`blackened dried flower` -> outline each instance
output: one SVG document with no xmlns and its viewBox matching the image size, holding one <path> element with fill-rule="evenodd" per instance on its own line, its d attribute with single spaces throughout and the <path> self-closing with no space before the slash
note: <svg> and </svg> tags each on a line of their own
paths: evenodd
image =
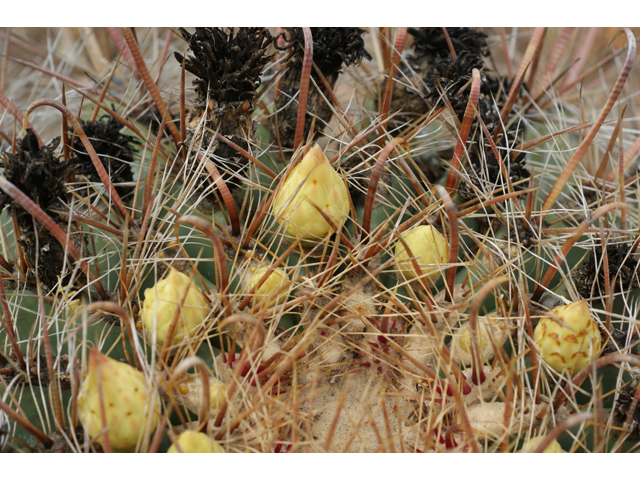
<svg viewBox="0 0 640 480">
<path fill-rule="evenodd" d="M 133 186 L 123 186 L 118 184 L 132 182 L 134 176 L 130 166 L 134 160 L 133 156 L 134 146 L 139 143 L 135 137 L 123 134 L 119 131 L 124 127 L 118 120 L 110 116 L 103 116 L 99 121 L 92 123 L 81 121 L 81 125 L 90 142 L 108 174 L 118 194 L 124 198 L 133 190 Z M 73 144 L 73 153 L 69 160 L 76 166 L 76 173 L 84 175 L 92 182 L 101 182 L 100 177 L 91 159 L 79 137 L 75 136 Z"/>
<path fill-rule="evenodd" d="M 502 169 L 492 150 L 488 147 L 483 155 L 479 154 L 477 146 L 473 145 L 470 149 L 470 153 L 469 157 L 470 165 L 466 170 L 470 181 L 483 195 L 490 196 L 491 192 L 498 191 L 498 195 L 502 194 L 501 189 L 507 190 L 507 181 L 502 174 Z M 520 182 L 530 177 L 530 172 L 526 167 L 526 152 L 521 152 L 511 159 L 511 155 L 507 155 L 502 158 L 502 162 L 512 184 L 514 190 L 519 191 L 527 188 L 526 182 Z M 478 193 L 466 181 L 461 181 L 458 190 L 458 194 L 464 202 L 478 198 Z"/>
<path fill-rule="evenodd" d="M 196 92 L 201 100 L 205 100 L 208 95 L 220 103 L 234 102 L 247 100 L 251 101 L 255 98 L 263 68 L 270 59 L 265 53 L 272 37 L 266 28 L 240 28 L 235 36 L 233 30 L 226 31 L 219 28 L 196 28 L 196 32 L 191 34 L 181 27 L 180 33 L 187 42 L 193 55 L 185 58 L 176 52 L 175 57 L 181 64 L 185 59 L 185 68 L 198 78 L 193 82 L 196 87 Z"/>
<path fill-rule="evenodd" d="M 469 96 L 469 87 L 462 91 L 460 90 L 471 81 L 473 69 L 483 70 L 484 65 L 481 55 L 466 51 L 462 51 L 457 56 L 455 60 L 450 56 L 440 59 L 432 65 L 427 74 L 425 79 L 425 83 L 430 90 L 427 95 L 427 99 L 434 105 L 441 104 L 441 95 L 444 93 L 456 114 L 460 120 L 463 118 Z"/>
<path fill-rule="evenodd" d="M 435 82 L 443 77 L 449 79 L 441 88 L 451 94 L 452 80 L 459 90 L 470 77 L 473 68 L 482 69 L 483 63 L 482 56 L 488 56 L 489 52 L 484 33 L 466 27 L 458 28 L 447 28 L 447 32 L 450 38 L 457 56 L 456 60 L 452 58 L 442 27 L 422 27 L 420 28 L 411 28 L 407 31 L 413 36 L 413 52 L 407 59 L 407 64 L 403 63 L 399 66 L 401 73 L 398 77 L 404 80 L 395 84 L 391 107 L 391 112 L 402 112 L 397 120 L 404 121 L 408 120 L 408 114 L 422 115 L 439 100 L 439 90 Z M 406 81 L 411 82 L 414 86 L 407 86 Z M 469 77 L 464 81 L 460 82 L 464 76 Z M 466 104 L 465 100 L 458 102 Z M 465 68 L 472 64 L 472 68 Z M 425 98 L 428 94 L 432 98 Z M 447 73 L 452 67 L 453 71 Z"/>
<path fill-rule="evenodd" d="M 335 85 L 343 67 L 360 64 L 364 58 L 372 59 L 365 49 L 363 36 L 365 30 L 354 27 L 343 28 L 323 27 L 310 28 L 313 41 L 313 60 L 332 89 Z M 275 43 L 280 39 L 284 39 L 284 45 L 276 48 L 287 52 L 285 59 L 287 68 L 280 85 L 276 103 L 280 140 L 283 146 L 292 147 L 296 130 L 298 105 L 296 101 L 292 101 L 299 91 L 305 48 L 303 29 L 299 28 L 285 28 L 286 32 L 277 37 Z M 325 100 L 329 98 L 329 93 L 313 67 L 310 74 L 320 91 L 310 84 L 307 102 L 307 114 L 305 118 L 304 135 L 307 139 L 314 115 L 316 119 L 315 132 L 321 132 L 332 116 L 332 110 Z"/>
<path fill-rule="evenodd" d="M 481 88 L 478 109 L 489 131 L 493 131 L 499 123 L 499 111 L 506 98 L 504 80 L 485 66 L 484 57 L 490 55 L 485 34 L 479 31 L 467 28 L 446 28 L 457 56 L 452 56 L 441 27 L 428 27 L 408 30 L 414 36 L 414 51 L 407 60 L 413 74 L 404 65 L 400 66 L 404 76 L 410 80 L 415 75 L 413 82 L 415 86 L 410 88 L 399 82 L 395 88 L 391 108 L 391 112 L 402 111 L 399 120 L 407 120 L 406 113 L 424 114 L 430 107 L 450 104 L 459 120 L 462 121 L 469 97 L 472 72 L 474 68 L 481 72 Z M 447 102 L 442 98 L 446 96 Z"/>
<path fill-rule="evenodd" d="M 61 161 L 54 153 L 60 142 L 60 138 L 56 137 L 50 144 L 42 147 L 39 146 L 35 134 L 29 130 L 20 143 L 20 151 L 15 155 L 6 153 L 6 160 L 5 177 L 45 211 L 63 206 L 59 199 L 66 199 L 67 191 L 66 180 L 75 169 L 70 162 Z M 6 194 L 0 192 L 0 209 L 4 209 L 6 205 L 11 205 L 12 214 L 16 219 L 20 228 L 28 228 L 31 223 L 31 215 L 19 206 Z"/>
<path fill-rule="evenodd" d="M 16 155 L 6 154 L 5 177 L 24 193 L 42 209 L 64 230 L 68 230 L 68 217 L 56 213 L 67 209 L 63 203 L 67 196 L 66 179 L 73 173 L 75 166 L 69 161 L 62 161 L 54 153 L 59 144 L 59 138 L 54 139 L 49 145 L 40 147 L 33 132 L 29 131 L 20 142 L 20 150 Z M 66 262 L 67 266 L 72 265 L 74 260 L 68 259 L 64 248 L 56 238 L 42 225 L 34 221 L 32 216 L 8 196 L 0 194 L 0 210 L 9 207 L 9 214 L 14 217 L 21 234 L 17 240 L 30 267 L 29 276 L 32 281 L 36 272 L 44 287 L 49 290 L 54 288 L 60 279 L 65 283 L 70 272 L 62 270 Z M 71 240 L 80 251 L 84 250 L 84 241 L 81 233 L 81 227 L 72 221 L 69 234 Z"/>
<path fill-rule="evenodd" d="M 313 41 L 313 61 L 325 76 L 339 73 L 344 66 L 359 65 L 363 58 L 372 59 L 365 49 L 363 34 L 367 32 L 361 28 L 351 27 L 344 28 L 322 27 L 310 28 Z M 287 51 L 286 61 L 290 70 L 300 76 L 304 57 L 304 37 L 302 28 L 286 28 L 286 36 L 283 32 L 275 39 L 284 38 L 284 46 L 276 47 L 281 50 Z"/>
<path fill-rule="evenodd" d="M 426 95 L 426 99 L 434 106 L 444 106 L 443 95 L 445 96 L 459 120 L 462 121 L 469 99 L 472 73 L 475 68 L 480 71 L 481 85 L 477 109 L 489 132 L 493 132 L 500 123 L 500 110 L 506 100 L 509 85 L 506 79 L 498 77 L 494 72 L 486 69 L 482 56 L 477 53 L 462 51 L 455 60 L 450 56 L 435 62 L 428 72 L 424 80 L 429 91 Z M 512 141 L 520 132 L 510 132 L 509 137 Z"/>
<path fill-rule="evenodd" d="M 630 245 L 624 243 L 620 244 L 607 244 L 607 253 L 609 268 L 609 273 L 611 285 L 614 291 L 626 290 L 637 285 L 637 273 L 638 263 L 635 256 L 629 255 Z M 599 296 L 600 294 L 604 294 L 605 286 L 604 268 L 602 264 L 602 247 L 598 246 L 589 254 L 589 258 L 585 260 L 582 266 L 573 271 L 572 276 L 578 291 L 583 298 L 589 298 L 593 295 Z"/>
<path fill-rule="evenodd" d="M 228 185 L 230 180 L 235 179 L 230 188 L 238 187 L 237 176 L 248 165 L 248 161 L 234 149 L 216 138 L 213 132 L 217 132 L 247 150 L 249 142 L 253 137 L 253 127 L 251 118 L 256 106 L 255 101 L 263 69 L 272 57 L 265 52 L 273 40 L 268 30 L 264 28 L 239 28 L 236 32 L 219 28 L 197 28 L 193 35 L 182 28 L 179 32 L 187 42 L 192 55 L 185 57 L 176 52 L 175 57 L 180 64 L 184 61 L 186 69 L 197 77 L 193 83 L 196 88 L 197 98 L 188 118 L 188 134 L 187 143 L 193 148 L 203 147 L 216 155 L 213 160 Z M 215 161 L 216 156 L 223 161 Z"/>
<path fill-rule="evenodd" d="M 451 54 L 442 27 L 423 27 L 421 28 L 411 28 L 407 31 L 414 37 L 415 45 L 415 57 L 426 57 L 432 60 L 446 58 Z M 489 51 L 486 39 L 487 35 L 479 31 L 471 29 L 467 27 L 456 27 L 452 28 L 447 28 L 447 32 L 456 53 L 459 54 L 464 51 L 485 56 L 489 55 Z"/>
<path fill-rule="evenodd" d="M 632 406 L 639 379 L 635 378 L 631 383 L 625 386 L 620 389 L 617 401 L 613 410 L 613 416 L 614 424 L 618 427 L 624 427 L 626 424 L 627 417 Z M 628 434 L 627 440 L 632 441 L 638 441 L 640 438 L 640 405 L 636 404 L 633 412 L 631 415 L 631 424 L 627 426 L 626 431 L 616 427 L 610 431 L 616 435 L 622 436 Z"/>
</svg>

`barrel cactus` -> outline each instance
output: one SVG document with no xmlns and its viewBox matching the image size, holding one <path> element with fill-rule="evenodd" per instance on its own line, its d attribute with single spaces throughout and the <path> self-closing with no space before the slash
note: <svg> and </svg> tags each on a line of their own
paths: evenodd
<svg viewBox="0 0 640 480">
<path fill-rule="evenodd" d="M 627 30 L 568 28 L 208 28 L 3 30 L 0 34 L 3 54 L 0 93 L 4 121 L 0 125 L 0 450 L 47 452 L 396 452 L 639 451 L 640 445 L 637 338 L 638 294 L 638 138 L 632 115 L 638 107 L 635 33 Z"/>
</svg>

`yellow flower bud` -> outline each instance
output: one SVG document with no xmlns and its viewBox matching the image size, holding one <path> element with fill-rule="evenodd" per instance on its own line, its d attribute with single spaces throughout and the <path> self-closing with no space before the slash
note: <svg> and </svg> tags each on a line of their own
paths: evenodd
<svg viewBox="0 0 640 480">
<path fill-rule="evenodd" d="M 545 437 L 539 436 L 532 438 L 523 445 L 521 452 L 524 453 L 533 453 L 538 445 Z M 542 453 L 564 453 L 563 449 L 558 442 L 554 440 L 544 449 Z"/>
<path fill-rule="evenodd" d="M 333 168 L 319 146 L 316 145 L 305 155 L 301 161 L 292 171 L 281 187 L 279 192 L 273 203 L 273 211 L 279 222 L 284 224 L 287 235 L 294 238 L 302 237 L 304 245 L 310 245 L 335 232 L 311 203 L 315 204 L 330 217 L 336 226 L 348 216 L 350 206 L 348 189 L 344 180 Z M 295 193 L 301 184 L 300 189 Z"/>
<path fill-rule="evenodd" d="M 291 283 L 287 274 L 282 268 L 276 268 L 262 285 L 256 291 L 253 300 L 256 304 L 283 287 Z M 268 267 L 259 267 L 252 275 L 250 279 L 250 290 L 254 287 L 268 271 Z M 272 307 L 279 303 L 283 303 L 288 298 L 288 289 L 286 289 L 278 295 L 272 297 L 267 304 L 267 308 Z"/>
<path fill-rule="evenodd" d="M 187 430 L 180 435 L 176 441 L 183 453 L 224 453 L 224 451 L 220 445 L 204 433 Z M 167 453 L 180 453 L 174 443 L 167 451 Z"/>
<path fill-rule="evenodd" d="M 159 418 L 159 402 L 149 400 L 150 393 L 143 373 L 128 365 L 110 358 L 93 349 L 90 354 L 89 370 L 78 398 L 78 405 L 80 418 L 90 437 L 97 437 L 103 430 L 100 399 L 100 382 L 102 391 L 103 404 L 110 445 L 114 451 L 130 451 L 135 447 L 139 439 L 148 430 L 150 434 L 157 425 Z M 104 435 L 100 435 L 96 441 L 104 446 Z"/>
<path fill-rule="evenodd" d="M 469 325 L 467 324 L 459 330 L 457 340 L 459 347 L 465 352 L 472 355 L 471 338 L 471 331 Z M 482 352 L 490 345 L 490 341 L 488 337 L 486 332 L 479 325 L 478 332 L 478 344 L 480 351 L 479 355 L 482 355 Z"/>
<path fill-rule="evenodd" d="M 417 262 L 423 275 L 431 279 L 435 278 L 440 273 L 439 266 L 448 262 L 448 245 L 444 238 L 434 227 L 426 225 L 421 225 L 411 229 L 403 234 L 403 238 Z M 408 280 L 416 279 L 418 275 L 407 251 L 402 243 L 398 241 L 395 250 L 397 264 L 401 274 Z"/>
<path fill-rule="evenodd" d="M 217 381 L 210 381 L 210 407 L 214 409 L 218 409 L 224 404 L 227 388 L 227 387 L 224 383 Z"/>
<path fill-rule="evenodd" d="M 477 332 L 478 334 L 479 357 L 482 362 L 489 360 L 493 357 L 495 353 L 493 345 L 489 336 L 490 333 L 496 345 L 502 345 L 507 338 L 508 328 L 506 322 L 500 321 L 494 317 L 487 317 L 483 316 L 478 318 Z M 469 323 L 465 323 L 454 333 L 450 348 L 453 360 L 462 365 L 471 365 L 473 362 L 473 356 L 471 342 L 471 329 Z"/>
<path fill-rule="evenodd" d="M 180 386 L 178 390 L 183 396 L 181 400 L 187 408 L 197 413 L 201 411 L 202 393 L 202 378 L 198 375 L 189 375 L 186 379 L 184 383 Z M 222 407 L 225 400 L 227 386 L 223 383 L 214 379 L 209 379 L 209 404 L 210 408 L 216 410 Z"/>
<path fill-rule="evenodd" d="M 189 288 L 177 323 L 174 332 L 172 343 L 179 343 L 187 336 L 192 335 L 204 321 L 209 309 L 208 305 L 203 294 L 193 281 L 189 286 L 189 277 L 175 269 L 171 268 L 167 277 L 157 282 L 155 286 L 145 290 L 142 317 L 143 323 L 149 332 L 153 331 L 155 325 L 158 343 L 163 343 L 167 336 L 170 325 L 181 298 L 187 288 Z"/>
<path fill-rule="evenodd" d="M 551 318 L 547 317 L 541 319 L 534 332 L 534 340 L 540 350 L 541 357 L 549 366 L 559 373 L 567 370 L 572 374 L 576 373 L 584 368 L 599 356 L 601 351 L 601 335 L 597 325 L 590 312 L 586 301 L 582 300 L 577 302 L 557 307 L 550 311 L 550 315 L 559 318 L 566 326 L 562 325 Z"/>
</svg>

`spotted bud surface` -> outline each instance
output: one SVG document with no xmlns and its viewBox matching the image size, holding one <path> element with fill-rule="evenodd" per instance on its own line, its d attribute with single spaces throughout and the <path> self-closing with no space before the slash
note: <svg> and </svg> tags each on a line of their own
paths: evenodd
<svg viewBox="0 0 640 480">
<path fill-rule="evenodd" d="M 204 433 L 188 430 L 181 433 L 176 442 L 180 447 L 183 453 L 224 453 L 224 451 L 220 445 Z M 180 453 L 174 443 L 167 451 L 167 453 Z"/>
<path fill-rule="evenodd" d="M 533 453 L 538 445 L 545 438 L 541 436 L 537 436 L 532 438 L 524 444 L 521 453 Z M 564 452 L 560 444 L 555 440 L 554 440 L 544 449 L 542 453 L 564 453 Z"/>
<path fill-rule="evenodd" d="M 151 333 L 155 326 L 158 343 L 163 343 L 167 337 L 169 328 L 182 296 L 188 288 L 187 294 L 176 325 L 171 343 L 179 343 L 187 336 L 192 335 L 204 321 L 209 311 L 209 307 L 202 292 L 194 282 L 189 283 L 190 277 L 172 268 L 164 279 L 157 282 L 155 286 L 145 290 L 142 314 L 142 320 L 146 328 Z"/>
<path fill-rule="evenodd" d="M 271 296 L 267 304 L 268 308 L 272 307 L 279 303 L 283 303 L 288 298 L 288 289 L 286 289 L 276 296 L 274 293 L 283 287 L 287 286 L 291 283 L 289 278 L 285 271 L 281 268 L 276 268 L 262 285 L 256 290 L 253 301 L 256 304 L 262 301 L 266 297 Z M 260 267 L 255 270 L 250 279 L 250 289 L 254 288 L 268 271 L 268 267 Z"/>
<path fill-rule="evenodd" d="M 440 272 L 439 266 L 448 262 L 448 246 L 446 241 L 442 235 L 433 227 L 429 225 L 421 225 L 411 229 L 403 234 L 403 238 L 417 262 L 423 275 L 432 279 L 438 276 Z M 402 243 L 398 241 L 396 245 L 395 250 L 398 268 L 403 276 L 408 280 L 412 280 L 417 278 L 418 274 L 414 267 L 411 257 Z"/>
<path fill-rule="evenodd" d="M 302 237 L 304 244 L 309 245 L 319 241 L 335 231 L 312 204 L 315 204 L 330 217 L 336 226 L 343 220 L 347 218 L 350 208 L 349 195 L 345 181 L 334 169 L 320 148 L 317 144 L 306 154 L 284 182 L 273 204 L 273 211 L 278 220 L 284 227 L 287 235 L 292 238 Z"/>
<path fill-rule="evenodd" d="M 542 359 L 557 372 L 561 373 L 566 370 L 571 374 L 577 373 L 598 357 L 601 351 L 601 336 L 597 324 L 591 314 L 586 301 L 582 300 L 577 302 L 557 307 L 551 310 L 549 316 L 541 319 L 534 332 L 534 340 L 538 347 Z M 551 318 L 556 317 L 565 324 L 564 326 Z"/>
<path fill-rule="evenodd" d="M 103 431 L 101 410 L 100 391 L 101 390 L 109 441 L 113 451 L 130 451 L 134 449 L 139 439 L 148 430 L 150 434 L 155 428 L 159 419 L 159 404 L 151 400 L 145 377 L 143 373 L 124 363 L 112 359 L 93 349 L 90 354 L 88 373 L 78 398 L 78 404 L 80 419 L 91 438 L 98 437 L 95 441 L 104 446 L 104 435 L 97 436 Z"/>
</svg>

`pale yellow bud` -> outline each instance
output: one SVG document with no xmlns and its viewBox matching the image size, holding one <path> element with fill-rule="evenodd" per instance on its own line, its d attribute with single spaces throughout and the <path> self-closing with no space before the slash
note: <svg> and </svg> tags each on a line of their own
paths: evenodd
<svg viewBox="0 0 640 480">
<path fill-rule="evenodd" d="M 176 441 L 183 453 L 224 453 L 224 451 L 220 445 L 204 433 L 187 430 L 180 435 Z M 174 443 L 167 451 L 167 453 L 180 453 Z"/>
<path fill-rule="evenodd" d="M 332 228 L 312 204 L 316 205 L 330 217 L 336 226 L 343 220 L 347 218 L 350 208 L 349 195 L 345 181 L 333 168 L 319 146 L 316 145 L 305 155 L 301 161 L 292 171 L 281 187 L 279 192 L 273 203 L 273 211 L 279 222 L 283 223 L 287 235 L 293 238 L 303 237 L 303 244 L 309 245 L 321 240 L 334 232 Z M 295 193 L 301 184 L 300 189 Z"/>
<path fill-rule="evenodd" d="M 599 356 L 601 351 L 601 334 L 585 300 L 557 307 L 550 311 L 550 315 L 559 318 L 566 326 L 562 325 L 551 318 L 547 317 L 541 319 L 534 332 L 534 340 L 538 347 L 542 358 L 549 366 L 559 373 L 567 370 L 572 374 L 576 373 L 584 368 Z"/>
<path fill-rule="evenodd" d="M 538 445 L 542 441 L 544 437 L 540 436 L 532 438 L 523 445 L 521 452 L 524 453 L 533 453 Z M 555 440 L 554 440 L 544 449 L 542 453 L 564 453 L 564 452 L 560 444 Z"/>
<path fill-rule="evenodd" d="M 494 317 L 487 317 L 483 316 L 478 318 L 477 331 L 478 336 L 479 358 L 483 363 L 493 357 L 495 353 L 494 348 L 489 335 L 491 335 L 496 345 L 501 345 L 508 337 L 508 327 L 505 321 L 500 321 Z M 471 331 L 470 324 L 467 322 L 455 331 L 450 348 L 452 356 L 455 362 L 464 365 L 471 365 L 473 362 L 473 352 L 471 344 Z"/>
<path fill-rule="evenodd" d="M 190 410 L 199 414 L 202 410 L 202 380 L 200 375 L 188 375 L 177 390 L 181 395 L 180 402 L 186 406 Z M 226 397 L 227 386 L 223 383 L 212 378 L 209 378 L 209 408 L 213 410 L 218 410 L 224 404 Z"/>
<path fill-rule="evenodd" d="M 276 268 L 262 285 L 256 290 L 253 300 L 256 304 L 268 296 L 270 296 L 283 287 L 287 286 L 291 283 L 285 271 L 281 268 Z M 258 284 L 258 283 L 267 272 L 269 267 L 260 267 L 253 273 L 250 279 L 250 287 L 251 289 Z M 272 307 L 279 303 L 283 303 L 288 298 L 288 289 L 284 289 L 279 295 L 271 297 L 267 304 L 267 308 Z"/>
<path fill-rule="evenodd" d="M 100 384 L 102 391 L 103 404 L 110 445 L 114 451 L 129 451 L 136 447 L 139 439 L 148 430 L 149 434 L 154 430 L 159 419 L 159 403 L 150 399 L 150 393 L 143 373 L 128 365 L 114 360 L 93 349 L 90 354 L 89 370 L 78 398 L 78 406 L 81 421 L 91 438 L 97 437 L 103 430 L 100 399 Z M 95 441 L 104 446 L 104 434 Z"/>
<path fill-rule="evenodd" d="M 227 387 L 224 383 L 217 381 L 210 381 L 210 407 L 214 409 L 219 409 L 223 404 L 226 398 Z"/>
<path fill-rule="evenodd" d="M 422 225 L 413 228 L 403 234 L 403 238 L 417 262 L 423 275 L 432 279 L 438 276 L 440 272 L 439 266 L 448 262 L 448 245 L 444 238 L 434 227 L 427 225 Z M 400 273 L 408 280 L 416 279 L 418 275 L 410 258 L 409 254 L 402 243 L 398 241 L 395 248 L 396 258 L 397 263 Z"/>
<path fill-rule="evenodd" d="M 457 341 L 460 348 L 465 352 L 472 355 L 471 336 L 471 331 L 469 325 L 467 324 L 458 331 L 459 336 Z M 490 341 L 486 333 L 480 326 L 477 331 L 478 337 L 478 345 L 481 353 L 490 345 Z"/>
<path fill-rule="evenodd" d="M 155 326 L 158 343 L 163 343 L 166 339 L 171 322 L 178 307 L 182 296 L 187 288 L 189 288 L 175 328 L 172 343 L 179 343 L 187 336 L 193 335 L 198 328 L 204 321 L 209 311 L 209 307 L 203 294 L 194 282 L 189 283 L 189 277 L 175 269 L 170 268 L 167 277 L 157 282 L 155 286 L 145 290 L 142 317 L 143 322 L 148 331 L 152 332 Z"/>
</svg>

